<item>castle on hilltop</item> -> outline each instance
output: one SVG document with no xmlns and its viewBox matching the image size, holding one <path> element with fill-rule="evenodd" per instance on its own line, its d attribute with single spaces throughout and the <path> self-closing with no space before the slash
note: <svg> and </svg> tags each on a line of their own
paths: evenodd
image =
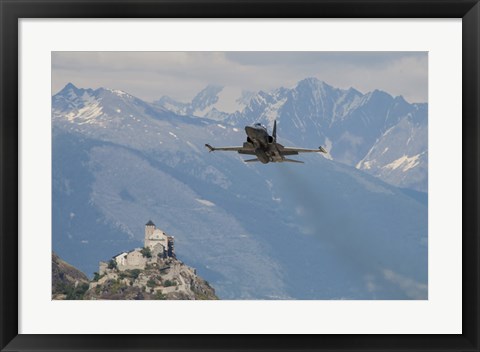
<svg viewBox="0 0 480 352">
<path fill-rule="evenodd" d="M 169 236 L 163 231 L 157 228 L 153 222 L 150 219 L 145 226 L 145 231 L 144 248 L 150 248 L 152 255 L 156 255 L 160 257 L 174 257 L 174 236 Z"/>
<path fill-rule="evenodd" d="M 100 262 L 99 269 L 99 274 L 101 275 L 114 266 L 120 271 L 138 269 L 144 270 L 147 264 L 152 264 L 156 265 L 158 259 L 175 258 L 174 245 L 174 236 L 169 236 L 155 225 L 150 219 L 145 226 L 144 248 L 139 248 L 126 252 L 122 252 L 112 257 L 111 262 Z"/>
</svg>

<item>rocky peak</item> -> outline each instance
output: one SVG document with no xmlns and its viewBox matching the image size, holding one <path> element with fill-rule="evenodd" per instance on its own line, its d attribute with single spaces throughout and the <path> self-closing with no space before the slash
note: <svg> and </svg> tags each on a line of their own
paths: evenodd
<svg viewBox="0 0 480 352">
<path fill-rule="evenodd" d="M 119 270 L 114 264 L 109 266 L 100 276 L 97 272 L 91 283 L 88 291 L 86 292 L 85 299 L 99 300 L 211 300 L 217 299 L 214 289 L 210 286 L 208 282 L 197 276 L 195 269 L 188 266 L 174 257 L 163 258 L 159 258 L 152 262 L 146 265 L 145 269 Z"/>
<path fill-rule="evenodd" d="M 62 260 L 54 253 L 52 257 L 52 298 L 56 300 L 216 300 L 215 291 L 208 282 L 198 276 L 195 269 L 186 265 L 175 257 L 157 258 L 150 260 L 144 269 L 119 270 L 115 262 L 111 261 L 102 273 L 95 273 L 94 278 L 90 281 L 87 276 L 74 267 Z"/>
</svg>

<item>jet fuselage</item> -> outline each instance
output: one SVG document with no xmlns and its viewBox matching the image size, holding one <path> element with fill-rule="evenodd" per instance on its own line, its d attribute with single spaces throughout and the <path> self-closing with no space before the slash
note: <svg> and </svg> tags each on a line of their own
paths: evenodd
<svg viewBox="0 0 480 352">
<path fill-rule="evenodd" d="M 235 151 L 240 154 L 249 155 L 255 155 L 256 159 L 249 159 L 243 161 L 247 162 L 257 162 L 259 161 L 265 164 L 272 162 L 287 162 L 304 163 L 301 161 L 288 158 L 285 156 L 297 155 L 301 153 L 319 152 L 326 153 L 326 150 L 321 147 L 317 149 L 310 149 L 290 147 L 286 147 L 276 142 L 276 120 L 274 123 L 272 135 L 269 135 L 266 127 L 259 123 L 245 127 L 245 131 L 247 135 L 247 141 L 243 143 L 243 146 L 221 147 L 214 147 L 209 144 L 205 144 L 210 152 L 217 151 Z"/>
<path fill-rule="evenodd" d="M 245 131 L 247 135 L 247 143 L 252 144 L 255 150 L 255 154 L 260 161 L 265 164 L 269 162 L 275 162 L 282 161 L 282 156 L 278 152 L 274 138 L 268 134 L 266 127 L 258 123 L 251 126 L 246 126 Z"/>
</svg>

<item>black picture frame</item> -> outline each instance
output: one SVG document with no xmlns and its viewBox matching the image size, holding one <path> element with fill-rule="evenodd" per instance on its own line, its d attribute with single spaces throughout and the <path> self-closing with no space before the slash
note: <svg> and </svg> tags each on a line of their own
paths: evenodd
<svg viewBox="0 0 480 352">
<path fill-rule="evenodd" d="M 95 351 L 114 350 L 118 351 L 175 350 L 233 350 L 237 351 L 266 350 L 294 351 L 299 350 L 412 350 L 479 351 L 479 233 L 478 229 L 479 155 L 479 62 L 480 6 L 477 0 L 289 0 L 201 0 L 197 1 L 189 0 L 62 0 L 0 0 L 1 24 L 0 62 L 1 68 L 0 121 L 1 137 L 0 152 L 1 156 L 0 191 L 1 198 L 0 227 L 1 264 L 0 321 L 0 346 L 2 351 Z M 462 130 L 463 192 L 462 275 L 462 319 L 463 333 L 459 335 L 180 335 L 24 335 L 18 334 L 18 195 L 18 98 L 18 20 L 22 18 L 134 18 L 142 18 L 340 18 L 462 18 L 463 103 Z"/>
</svg>

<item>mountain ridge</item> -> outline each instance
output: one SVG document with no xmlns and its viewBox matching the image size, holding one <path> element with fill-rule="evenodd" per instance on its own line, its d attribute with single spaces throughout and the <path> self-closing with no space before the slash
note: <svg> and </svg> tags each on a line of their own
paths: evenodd
<svg viewBox="0 0 480 352">
<path fill-rule="evenodd" d="M 260 122 L 272 128 L 275 119 L 284 129 L 284 138 L 300 145 L 310 140 L 319 140 L 320 144 L 329 146 L 330 157 L 336 160 L 361 169 L 395 186 L 426 192 L 428 188 L 428 141 L 426 136 L 428 132 L 427 123 L 428 105 L 424 103 L 409 103 L 401 96 L 392 96 L 386 92 L 377 89 L 364 94 L 353 88 L 345 89 L 336 88 L 316 78 L 310 77 L 300 81 L 292 88 L 278 88 L 269 92 L 261 91 L 251 95 L 242 109 L 232 113 L 222 112 L 214 108 L 207 114 L 200 115 L 237 127 Z M 225 88 L 212 86 L 201 91 L 194 100 L 201 96 L 207 101 L 217 102 L 219 91 Z M 402 164 L 402 158 L 417 158 L 419 162 L 409 169 L 394 167 Z M 398 131 L 402 129 L 412 131 L 409 136 L 404 130 L 394 135 L 396 139 L 388 142 L 387 131 L 396 126 Z M 415 141 L 402 153 L 398 153 L 399 143 L 405 145 L 411 141 L 412 134 Z M 390 154 L 378 153 L 379 143 L 385 149 L 389 143 Z M 181 111 L 181 115 L 196 116 L 194 109 Z M 407 126 L 403 121 L 413 118 L 417 124 Z M 398 152 L 391 153 L 395 144 Z M 160 104 L 167 109 L 168 105 Z M 177 109 L 170 110 L 179 113 Z M 207 104 L 201 108 L 206 109 Z"/>
<path fill-rule="evenodd" d="M 53 106 L 53 247 L 71 262 L 82 268 L 93 267 L 83 259 L 88 254 L 94 265 L 114 249 L 120 251 L 138 246 L 140 229 L 135 218 L 158 218 L 167 232 L 175 233 L 180 255 L 215 287 L 220 299 L 424 299 L 427 295 L 427 206 L 420 199 L 348 165 L 316 155 L 301 155 L 306 164 L 296 167 L 289 165 L 246 165 L 239 154 L 207 153 L 203 146 L 207 142 L 217 145 L 241 144 L 244 139 L 243 129 L 221 121 L 179 115 L 146 103 L 137 104 L 132 99 L 107 90 L 103 98 L 86 103 L 103 108 L 93 123 L 85 123 L 86 115 L 74 107 L 69 111 Z M 282 143 L 308 147 L 285 128 L 285 120 L 279 120 L 278 136 Z"/>
<path fill-rule="evenodd" d="M 96 271 L 93 279 L 89 280 L 85 274 L 63 260 L 53 252 L 52 257 L 52 299 L 57 300 L 217 300 L 214 289 L 204 280 L 196 275 L 196 271 L 174 257 L 159 259 L 142 269 L 119 270 L 114 259 L 110 261 L 111 266 L 105 268 L 101 274 Z"/>
</svg>

